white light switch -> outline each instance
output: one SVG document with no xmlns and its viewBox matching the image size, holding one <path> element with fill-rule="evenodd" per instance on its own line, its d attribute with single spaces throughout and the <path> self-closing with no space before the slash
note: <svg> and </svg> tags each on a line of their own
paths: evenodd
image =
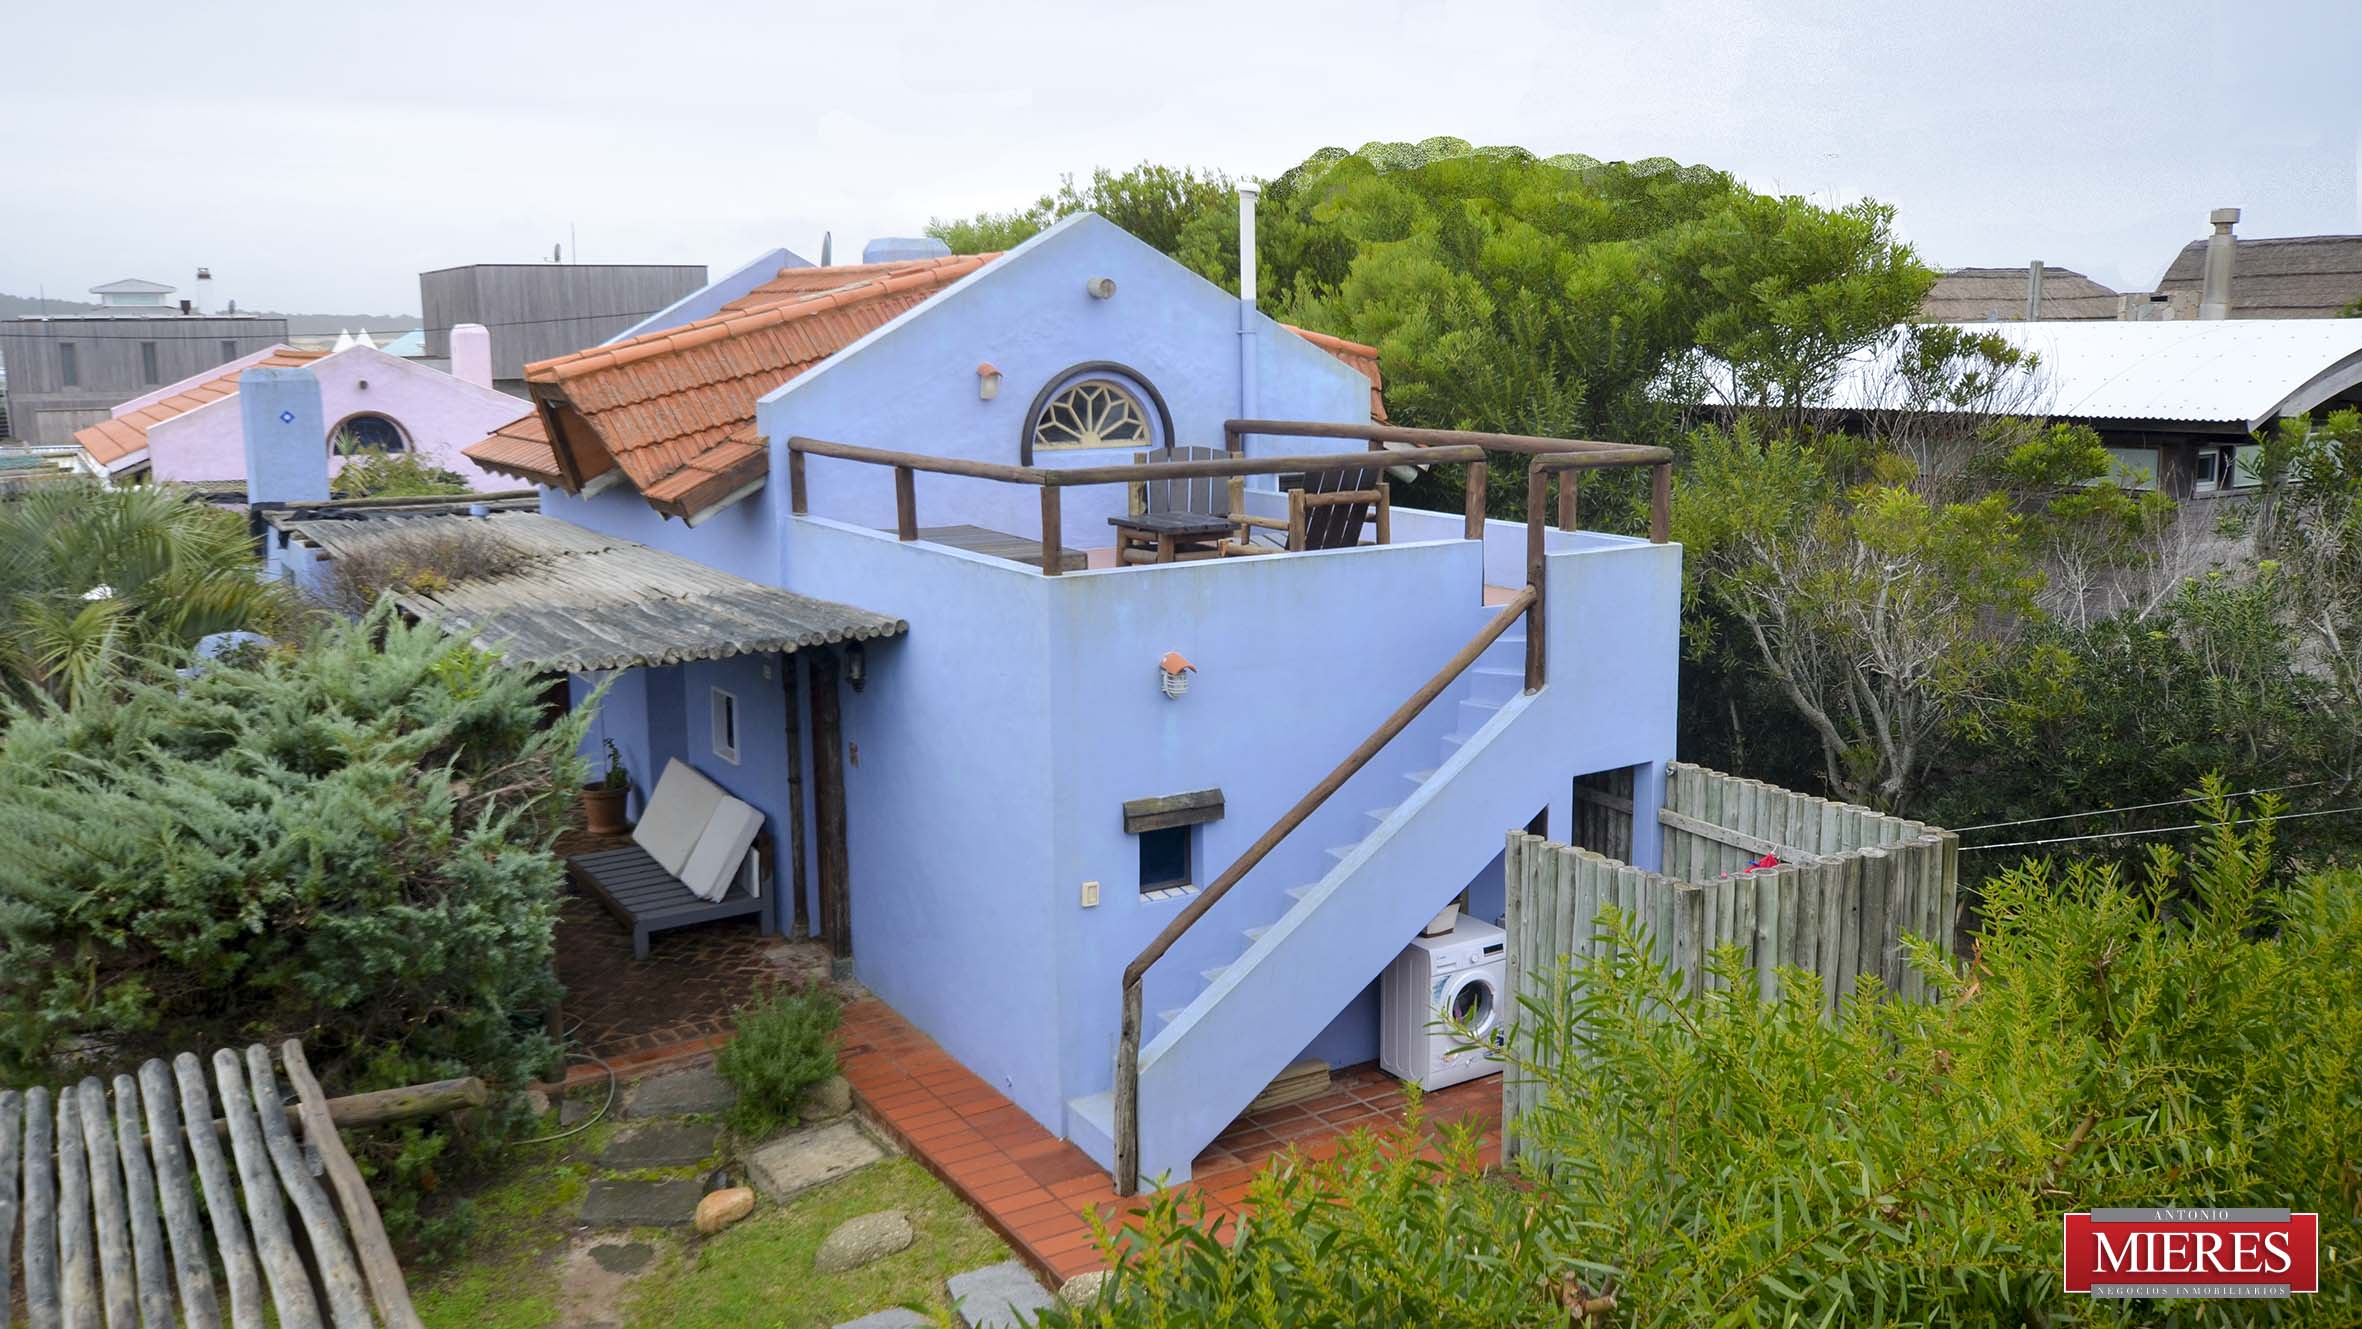
<svg viewBox="0 0 2362 1329">
<path fill-rule="evenodd" d="M 1100 883 L 1095 880 L 1083 882 L 1081 890 L 1081 901 L 1082 907 L 1089 908 L 1098 906 L 1100 902 Z"/>
</svg>

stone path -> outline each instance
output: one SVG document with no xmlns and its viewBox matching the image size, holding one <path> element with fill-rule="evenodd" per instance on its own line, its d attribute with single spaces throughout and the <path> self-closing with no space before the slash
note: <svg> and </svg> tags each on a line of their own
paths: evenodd
<svg viewBox="0 0 2362 1329">
<path fill-rule="evenodd" d="M 691 1223 L 711 1179 L 695 1177 L 651 1178 L 621 1174 L 680 1169 L 707 1163 L 720 1149 L 721 1129 L 718 1123 L 677 1118 L 723 1112 L 735 1101 L 730 1085 L 713 1070 L 699 1069 L 652 1077 L 627 1087 L 619 1097 L 619 1115 L 632 1124 L 609 1143 L 597 1161 L 598 1173 L 588 1183 L 580 1219 L 589 1228 L 685 1227 Z"/>
</svg>

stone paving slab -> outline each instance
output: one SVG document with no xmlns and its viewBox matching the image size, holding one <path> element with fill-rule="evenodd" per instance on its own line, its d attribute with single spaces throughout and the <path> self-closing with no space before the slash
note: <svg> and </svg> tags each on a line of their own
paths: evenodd
<svg viewBox="0 0 2362 1329">
<path fill-rule="evenodd" d="M 866 1166 L 883 1157 L 883 1151 L 853 1121 L 845 1120 L 823 1126 L 791 1133 L 754 1150 L 744 1159 L 756 1187 L 776 1202 Z"/>
<path fill-rule="evenodd" d="M 735 1089 L 717 1072 L 710 1069 L 693 1069 L 654 1076 L 634 1084 L 624 1095 L 622 1115 L 628 1118 L 696 1115 L 723 1112 L 736 1102 Z"/>
<path fill-rule="evenodd" d="M 903 1307 L 894 1307 L 865 1315 L 855 1320 L 839 1323 L 832 1329 L 926 1329 L 934 1323 L 924 1316 Z"/>
<path fill-rule="evenodd" d="M 952 1276 L 947 1284 L 963 1323 L 971 1329 L 1028 1329 L 1039 1313 L 1055 1304 L 1053 1298 L 1024 1263 L 1013 1260 Z"/>
<path fill-rule="evenodd" d="M 691 1223 L 704 1192 L 701 1182 L 695 1179 L 644 1181 L 595 1178 L 589 1182 L 581 1217 L 584 1224 L 596 1227 L 656 1227 L 685 1226 Z"/>
<path fill-rule="evenodd" d="M 720 1126 L 709 1122 L 656 1122 L 613 1140 L 599 1157 L 598 1164 L 603 1168 L 622 1171 L 686 1166 L 703 1162 L 713 1156 L 719 1144 Z"/>
</svg>

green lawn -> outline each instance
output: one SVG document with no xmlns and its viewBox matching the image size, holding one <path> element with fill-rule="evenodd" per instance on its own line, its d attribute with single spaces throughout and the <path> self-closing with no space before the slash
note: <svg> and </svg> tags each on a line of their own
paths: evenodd
<svg viewBox="0 0 2362 1329">
<path fill-rule="evenodd" d="M 1009 1250 L 968 1208 L 919 1165 L 905 1158 L 889 1158 L 850 1176 L 808 1192 L 786 1206 L 759 1208 L 753 1217 L 663 1265 L 636 1286 L 626 1322 L 633 1329 L 739 1329 L 755 1324 L 783 1324 L 793 1329 L 828 1326 L 901 1303 L 944 1313 L 941 1323 L 951 1324 L 941 1284 L 951 1275 L 1012 1258 Z M 852 1217 L 895 1208 L 907 1213 L 917 1236 L 911 1248 L 851 1272 L 823 1275 L 813 1272 L 814 1253 L 831 1230 Z"/>
<path fill-rule="evenodd" d="M 827 1326 L 900 1303 L 947 1311 L 941 1283 L 952 1274 L 1012 1258 L 1006 1246 L 946 1188 L 909 1159 L 892 1157 L 777 1206 L 763 1201 L 749 1219 L 708 1240 L 685 1231 L 613 1232 L 613 1241 L 643 1241 L 657 1251 L 648 1273 L 627 1291 L 626 1322 L 633 1329 L 745 1329 L 752 1325 Z M 516 1148 L 507 1167 L 474 1192 L 477 1226 L 462 1255 L 439 1266 L 410 1270 L 413 1299 L 428 1329 L 550 1329 L 559 1322 L 561 1261 L 571 1242 L 593 1161 L 613 1136 L 614 1125 L 607 1123 L 559 1144 Z M 913 1247 L 858 1270 L 825 1276 L 813 1271 L 814 1253 L 827 1234 L 848 1218 L 889 1208 L 906 1211 L 917 1234 Z"/>
</svg>

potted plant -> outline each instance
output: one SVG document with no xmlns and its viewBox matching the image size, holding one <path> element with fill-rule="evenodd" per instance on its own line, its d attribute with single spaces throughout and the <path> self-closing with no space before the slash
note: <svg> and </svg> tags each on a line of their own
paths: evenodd
<svg viewBox="0 0 2362 1329">
<path fill-rule="evenodd" d="M 630 783 L 618 749 L 611 739 L 605 742 L 607 763 L 604 775 L 582 787 L 581 796 L 586 830 L 593 834 L 606 835 L 622 834 L 629 829 L 625 814 L 625 805 Z"/>
</svg>

